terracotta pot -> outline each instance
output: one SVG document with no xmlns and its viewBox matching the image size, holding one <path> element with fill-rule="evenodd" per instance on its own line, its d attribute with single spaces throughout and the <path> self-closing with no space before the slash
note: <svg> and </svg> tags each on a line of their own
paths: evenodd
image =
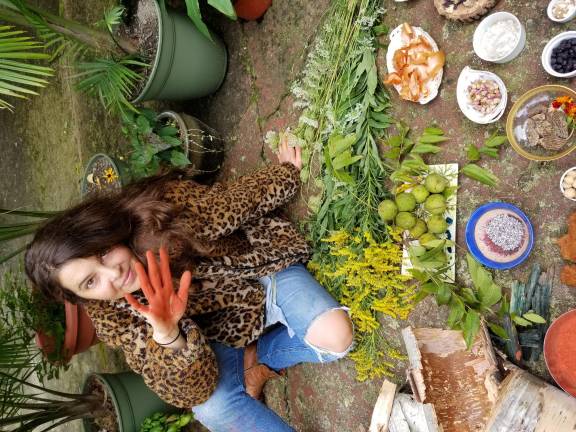
<svg viewBox="0 0 576 432">
<path fill-rule="evenodd" d="M 77 354 L 86 350 L 98 342 L 95 329 L 89 317 L 81 306 L 65 302 L 65 312 L 66 316 L 65 331 L 61 360 L 65 363 L 69 361 L 73 355 Z M 53 337 L 39 330 L 36 335 L 36 343 L 46 356 L 53 353 L 55 349 L 55 341 Z"/>
<path fill-rule="evenodd" d="M 262 17 L 267 10 L 272 4 L 272 0 L 238 0 L 234 2 L 234 8 L 238 17 L 247 20 L 256 20 Z"/>
</svg>

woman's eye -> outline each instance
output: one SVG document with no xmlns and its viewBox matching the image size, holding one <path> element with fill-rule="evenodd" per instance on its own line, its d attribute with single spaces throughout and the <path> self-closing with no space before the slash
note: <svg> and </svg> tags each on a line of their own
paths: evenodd
<svg viewBox="0 0 576 432">
<path fill-rule="evenodd" d="M 86 287 L 89 289 L 93 287 L 94 283 L 94 278 L 90 278 L 86 283 Z"/>
</svg>

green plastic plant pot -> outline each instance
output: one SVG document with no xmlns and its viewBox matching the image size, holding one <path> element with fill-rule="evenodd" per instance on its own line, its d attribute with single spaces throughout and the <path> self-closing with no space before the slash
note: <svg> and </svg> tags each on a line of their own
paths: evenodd
<svg viewBox="0 0 576 432">
<path fill-rule="evenodd" d="M 145 87 L 133 102 L 135 103 L 154 99 L 183 100 L 205 96 L 216 91 L 222 85 L 227 69 L 227 54 L 225 46 L 219 38 L 212 34 L 212 42 L 200 33 L 188 17 L 167 9 L 156 0 L 154 2 L 159 19 L 157 52 L 152 69 Z"/>
<path fill-rule="evenodd" d="M 142 423 L 147 417 L 157 412 L 170 413 L 178 411 L 178 409 L 164 402 L 151 390 L 146 385 L 142 377 L 136 373 L 130 372 L 110 374 L 91 374 L 102 382 L 110 396 L 116 412 L 119 432 L 132 432 L 139 431 Z M 83 422 L 85 432 L 92 432 L 92 426 L 89 419 L 84 419 Z M 88 390 L 89 379 L 87 379 L 84 385 L 84 393 Z"/>
</svg>

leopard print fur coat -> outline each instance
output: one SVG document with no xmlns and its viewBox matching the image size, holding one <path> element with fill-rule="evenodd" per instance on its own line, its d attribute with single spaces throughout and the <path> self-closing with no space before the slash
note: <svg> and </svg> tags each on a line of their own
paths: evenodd
<svg viewBox="0 0 576 432">
<path fill-rule="evenodd" d="M 122 348 L 130 368 L 142 375 L 147 385 L 165 401 L 175 406 L 188 409 L 207 400 L 216 387 L 218 376 L 216 360 L 208 342 L 215 341 L 235 347 L 243 347 L 258 338 L 264 327 L 265 293 L 257 278 L 282 270 L 294 263 L 306 260 L 310 251 L 305 240 L 291 223 L 275 215 L 274 211 L 292 198 L 299 188 L 299 172 L 292 164 L 282 164 L 269 166 L 230 185 L 203 186 L 189 180 L 174 180 L 167 184 L 165 200 L 178 206 L 178 223 L 186 233 L 210 251 L 209 256 L 200 259 L 193 268 L 194 284 L 190 291 L 186 314 L 180 322 L 181 332 L 186 335 L 187 346 L 179 351 L 157 345 L 152 338 L 152 329 L 140 315 L 123 299 L 112 301 L 91 301 L 84 305 L 96 328 L 99 338 L 109 346 Z M 172 257 L 184 252 L 176 246 L 169 251 Z M 142 301 L 143 295 L 135 292 L 135 297 Z"/>
</svg>

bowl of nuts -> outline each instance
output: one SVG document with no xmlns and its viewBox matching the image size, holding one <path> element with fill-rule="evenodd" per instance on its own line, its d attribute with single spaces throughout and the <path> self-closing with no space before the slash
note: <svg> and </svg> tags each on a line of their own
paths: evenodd
<svg viewBox="0 0 576 432">
<path fill-rule="evenodd" d="M 560 189 L 564 197 L 573 201 L 576 201 L 576 167 L 573 167 L 565 171 L 560 180 Z"/>
<path fill-rule="evenodd" d="M 493 72 L 474 70 L 466 66 L 460 74 L 457 85 L 457 101 L 460 109 L 466 117 L 476 123 L 485 124 L 492 123 L 500 119 L 504 112 L 507 104 L 507 91 L 504 82 Z"/>
</svg>

